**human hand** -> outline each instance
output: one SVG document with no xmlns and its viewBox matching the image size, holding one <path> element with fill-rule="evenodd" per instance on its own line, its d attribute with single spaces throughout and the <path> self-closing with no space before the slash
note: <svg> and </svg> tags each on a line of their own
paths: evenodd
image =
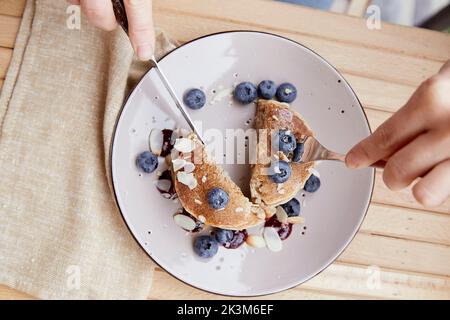
<svg viewBox="0 0 450 320">
<path fill-rule="evenodd" d="M 398 190 L 406 188 L 419 177 L 424 177 L 413 186 L 413 194 L 417 201 L 427 207 L 436 207 L 442 204 L 450 195 L 450 60 L 442 68 L 439 73 L 426 81 L 420 86 L 403 108 L 402 108 L 383 124 L 370 136 L 358 144 L 347 154 L 346 161 L 347 166 L 354 169 L 367 167 L 380 160 L 386 160 L 387 164 L 384 170 L 383 179 L 386 185 L 392 190 Z"/>
<path fill-rule="evenodd" d="M 147 60 L 152 57 L 154 50 L 155 37 L 154 32 L 152 12 L 152 0 L 124 0 L 125 7 L 127 14 L 129 26 L 129 36 L 133 47 L 139 59 L 143 60 Z M 80 5 L 83 12 L 88 18 L 92 24 L 102 29 L 109 31 L 113 30 L 118 26 L 115 17 L 111 0 L 68 0 L 70 3 Z"/>
</svg>

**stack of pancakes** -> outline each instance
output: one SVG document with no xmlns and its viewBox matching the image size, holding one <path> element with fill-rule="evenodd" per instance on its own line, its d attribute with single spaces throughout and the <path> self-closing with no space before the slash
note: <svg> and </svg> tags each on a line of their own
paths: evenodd
<svg viewBox="0 0 450 320">
<path fill-rule="evenodd" d="M 306 136 L 310 136 L 314 134 L 298 113 L 290 109 L 288 104 L 264 100 L 259 100 L 257 104 L 255 127 L 258 133 L 257 152 L 257 163 L 252 166 L 252 173 L 250 181 L 251 199 L 245 197 L 241 190 L 229 177 L 224 171 L 205 151 L 203 144 L 192 134 L 187 137 L 193 142 L 192 152 L 188 153 L 172 152 L 172 158 L 182 157 L 187 161 L 194 163 L 195 167 L 192 174 L 196 181 L 195 188 L 177 180 L 177 173 L 182 169 L 176 170 L 172 167 L 174 185 L 180 201 L 185 210 L 199 220 L 210 226 L 231 230 L 243 230 L 260 224 L 277 212 L 275 207 L 290 201 L 303 188 L 305 183 L 310 176 L 314 163 L 303 164 L 290 162 L 288 157 L 281 153 L 272 151 L 272 141 L 273 133 L 282 130 L 289 130 L 299 142 Z M 282 184 L 275 183 L 268 174 L 268 170 L 273 160 L 284 160 L 289 162 L 292 172 L 288 181 Z M 229 196 L 229 202 L 225 208 L 217 210 L 209 206 L 207 195 L 212 188 L 222 188 Z"/>
</svg>

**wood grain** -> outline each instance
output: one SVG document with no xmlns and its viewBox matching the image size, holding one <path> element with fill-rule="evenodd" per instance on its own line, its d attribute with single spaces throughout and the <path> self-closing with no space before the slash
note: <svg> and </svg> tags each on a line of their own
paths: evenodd
<svg viewBox="0 0 450 320">
<path fill-rule="evenodd" d="M 13 50 L 8 48 L 4 48 L 0 47 L 0 79 L 4 79 L 6 75 L 12 55 Z"/>
<path fill-rule="evenodd" d="M 421 29 L 396 26 L 384 23 L 382 29 L 374 31 L 368 30 L 364 20 L 272 1 L 208 0 L 185 1 L 171 0 L 155 0 L 155 19 L 157 24 L 181 43 L 203 35 L 224 30 L 245 29 L 273 32 L 300 42 L 318 52 L 338 68 L 356 92 L 364 106 L 371 127 L 373 131 L 405 103 L 420 83 L 439 69 L 443 62 L 450 58 L 450 36 Z M 413 198 L 410 190 L 391 192 L 382 182 L 382 172 L 377 172 L 373 201 L 360 231 L 347 249 L 334 264 L 301 286 L 263 299 L 450 299 L 450 198 L 444 205 L 430 210 L 422 208 Z M 6 74 L 24 6 L 26 0 L 0 0 L 0 91 Z M 150 299 L 217 299 L 222 297 L 200 291 L 180 282 L 161 269 L 156 268 Z M 33 297 L 0 284 L 0 299 L 29 299 Z M 374 271 L 379 271 L 380 285 L 373 287 L 368 281 Z"/>
<path fill-rule="evenodd" d="M 345 16 L 274 1 L 267 1 L 247 0 L 243 2 L 239 0 L 225 1 L 218 0 L 198 1 L 154 0 L 156 24 L 166 27 L 167 23 L 162 22 L 166 16 L 177 16 L 180 20 L 176 25 L 183 24 L 183 28 L 178 28 L 180 32 L 185 28 L 189 29 L 193 27 L 202 28 L 205 34 L 213 32 L 220 27 L 228 27 L 230 23 L 237 25 L 249 26 L 260 29 L 270 29 L 277 32 L 312 36 L 320 41 L 330 39 L 340 43 L 340 46 L 354 46 L 370 48 L 380 51 L 395 52 L 404 55 L 420 57 L 444 62 L 450 57 L 449 36 L 422 29 L 403 27 L 383 23 L 381 30 L 368 30 L 365 20 L 353 17 Z M 192 18 L 204 17 L 206 23 L 208 19 L 215 21 L 216 27 L 210 28 L 209 24 L 198 25 Z"/>
<path fill-rule="evenodd" d="M 21 18 L 7 15 L 0 15 L 0 47 L 13 48 L 17 33 L 19 29 Z"/>
<path fill-rule="evenodd" d="M 0 14 L 4 15 L 8 15 L 17 17 L 21 17 L 23 13 L 26 1 L 27 0 L 1 0 L 0 3 Z"/>
<path fill-rule="evenodd" d="M 236 22 L 224 19 L 219 23 L 213 18 L 195 15 L 187 16 L 175 13 L 171 10 L 162 10 L 161 14 L 158 19 L 159 25 L 178 41 L 183 42 L 205 35 L 207 29 L 209 33 L 222 31 L 244 29 L 274 32 L 282 36 L 288 37 L 301 43 L 317 52 L 344 73 L 374 80 L 384 81 L 385 85 L 396 84 L 412 86 L 416 86 L 438 71 L 444 62 L 431 60 L 421 57 L 403 55 L 399 53 L 374 49 L 363 46 L 347 45 L 331 40 L 318 38 L 313 36 L 275 30 L 264 26 L 253 26 L 245 22 Z M 450 48 L 450 38 L 446 42 Z"/>
</svg>

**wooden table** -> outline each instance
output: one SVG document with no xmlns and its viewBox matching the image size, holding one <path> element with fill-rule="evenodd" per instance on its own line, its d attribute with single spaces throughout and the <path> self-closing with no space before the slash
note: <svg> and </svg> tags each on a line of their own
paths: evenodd
<svg viewBox="0 0 450 320">
<path fill-rule="evenodd" d="M 404 103 L 422 81 L 435 73 L 450 56 L 450 35 L 419 29 L 383 24 L 381 30 L 369 30 L 362 19 L 334 14 L 271 1 L 253 0 L 194 0 L 188 1 L 166 0 L 155 0 L 155 15 L 156 25 L 160 26 L 181 43 L 206 34 L 226 30 L 242 29 L 261 30 L 279 34 L 296 40 L 317 51 L 341 71 L 351 84 L 363 103 L 373 130 L 383 122 Z M 381 173 L 378 171 L 373 199 L 368 215 L 359 233 L 347 249 L 335 263 L 315 278 L 298 287 L 271 297 L 278 299 L 310 299 L 314 298 L 337 299 L 368 298 L 407 299 L 450 299 L 450 200 L 440 207 L 430 210 L 425 210 L 415 202 L 409 190 L 402 192 L 391 192 L 382 183 Z M 25 0 L 0 0 L 0 79 L 4 79 L 13 50 L 15 38 L 20 22 Z M 188 287 L 157 267 L 150 299 L 208 299 L 219 297 Z M 0 298 L 17 299 L 32 297 L 0 285 Z M 380 286 L 371 286 L 370 278 L 378 267 L 380 271 Z"/>
</svg>

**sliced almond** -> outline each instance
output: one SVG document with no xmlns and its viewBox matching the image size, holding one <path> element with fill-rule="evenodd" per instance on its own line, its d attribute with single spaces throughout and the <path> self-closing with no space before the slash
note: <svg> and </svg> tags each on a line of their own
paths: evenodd
<svg viewBox="0 0 450 320">
<path fill-rule="evenodd" d="M 191 173 L 186 173 L 182 171 L 178 171 L 180 172 L 177 172 L 177 180 L 181 183 L 187 186 L 192 190 L 197 186 L 197 181 L 193 174 Z"/>
<path fill-rule="evenodd" d="M 200 200 L 196 199 L 194 199 L 194 202 L 199 205 L 202 205 L 203 204 Z"/>
<path fill-rule="evenodd" d="M 201 180 L 203 184 L 204 183 L 208 180 L 207 179 L 206 175 L 204 175 Z"/>
<path fill-rule="evenodd" d="M 184 168 L 185 164 L 186 164 L 186 160 L 179 158 L 177 159 L 172 160 L 173 170 L 176 172 L 181 169 Z"/>
<path fill-rule="evenodd" d="M 167 179 L 159 179 L 155 181 L 155 185 L 157 189 L 161 192 L 169 192 L 169 191 L 172 186 L 172 181 Z"/>
<path fill-rule="evenodd" d="M 272 115 L 272 117 L 275 121 L 279 121 L 279 119 L 276 115 Z"/>
<path fill-rule="evenodd" d="M 246 243 L 250 246 L 254 248 L 262 248 L 266 246 L 266 242 L 264 238 L 262 236 L 256 235 L 249 235 L 246 240 Z"/>
<path fill-rule="evenodd" d="M 244 212 L 244 209 L 241 207 L 239 207 L 235 209 L 235 212 L 238 213 Z"/>
<path fill-rule="evenodd" d="M 266 243 L 266 245 L 270 251 L 277 252 L 281 251 L 283 246 L 282 241 L 280 238 L 276 229 L 271 227 L 267 227 L 269 228 L 264 228 L 263 236 Z"/>
<path fill-rule="evenodd" d="M 155 128 L 151 130 L 149 137 L 149 146 L 152 153 L 158 156 L 160 156 L 162 151 L 163 141 L 164 141 L 163 134 L 161 129 L 159 129 Z"/>
<path fill-rule="evenodd" d="M 276 209 L 276 216 L 279 221 L 284 224 L 288 223 L 289 216 L 288 216 L 286 212 L 282 206 L 278 206 Z"/>
<path fill-rule="evenodd" d="M 177 150 L 181 152 L 186 153 L 192 152 L 195 146 L 192 140 L 187 138 L 178 138 L 180 139 L 176 139 L 174 147 Z"/>
<path fill-rule="evenodd" d="M 176 224 L 186 231 L 191 231 L 195 229 L 197 225 L 193 218 L 183 214 L 175 214 L 173 218 Z"/>
<path fill-rule="evenodd" d="M 298 217 L 289 217 L 287 220 L 288 223 L 295 224 L 303 224 L 305 221 L 304 217 L 300 216 L 296 216 Z"/>
<path fill-rule="evenodd" d="M 184 170 L 186 173 L 190 173 L 194 172 L 195 168 L 195 165 L 191 162 L 186 162 L 184 166 Z"/>
<path fill-rule="evenodd" d="M 206 219 L 203 215 L 199 215 L 201 216 L 198 216 L 198 220 L 203 223 L 207 222 L 206 221 Z"/>
<path fill-rule="evenodd" d="M 283 190 L 284 184 L 285 183 L 281 183 L 277 184 L 277 191 L 280 191 L 282 188 Z"/>
<path fill-rule="evenodd" d="M 283 195 L 287 192 L 286 191 L 285 189 L 280 189 L 279 191 L 278 189 L 278 194 Z"/>
</svg>

